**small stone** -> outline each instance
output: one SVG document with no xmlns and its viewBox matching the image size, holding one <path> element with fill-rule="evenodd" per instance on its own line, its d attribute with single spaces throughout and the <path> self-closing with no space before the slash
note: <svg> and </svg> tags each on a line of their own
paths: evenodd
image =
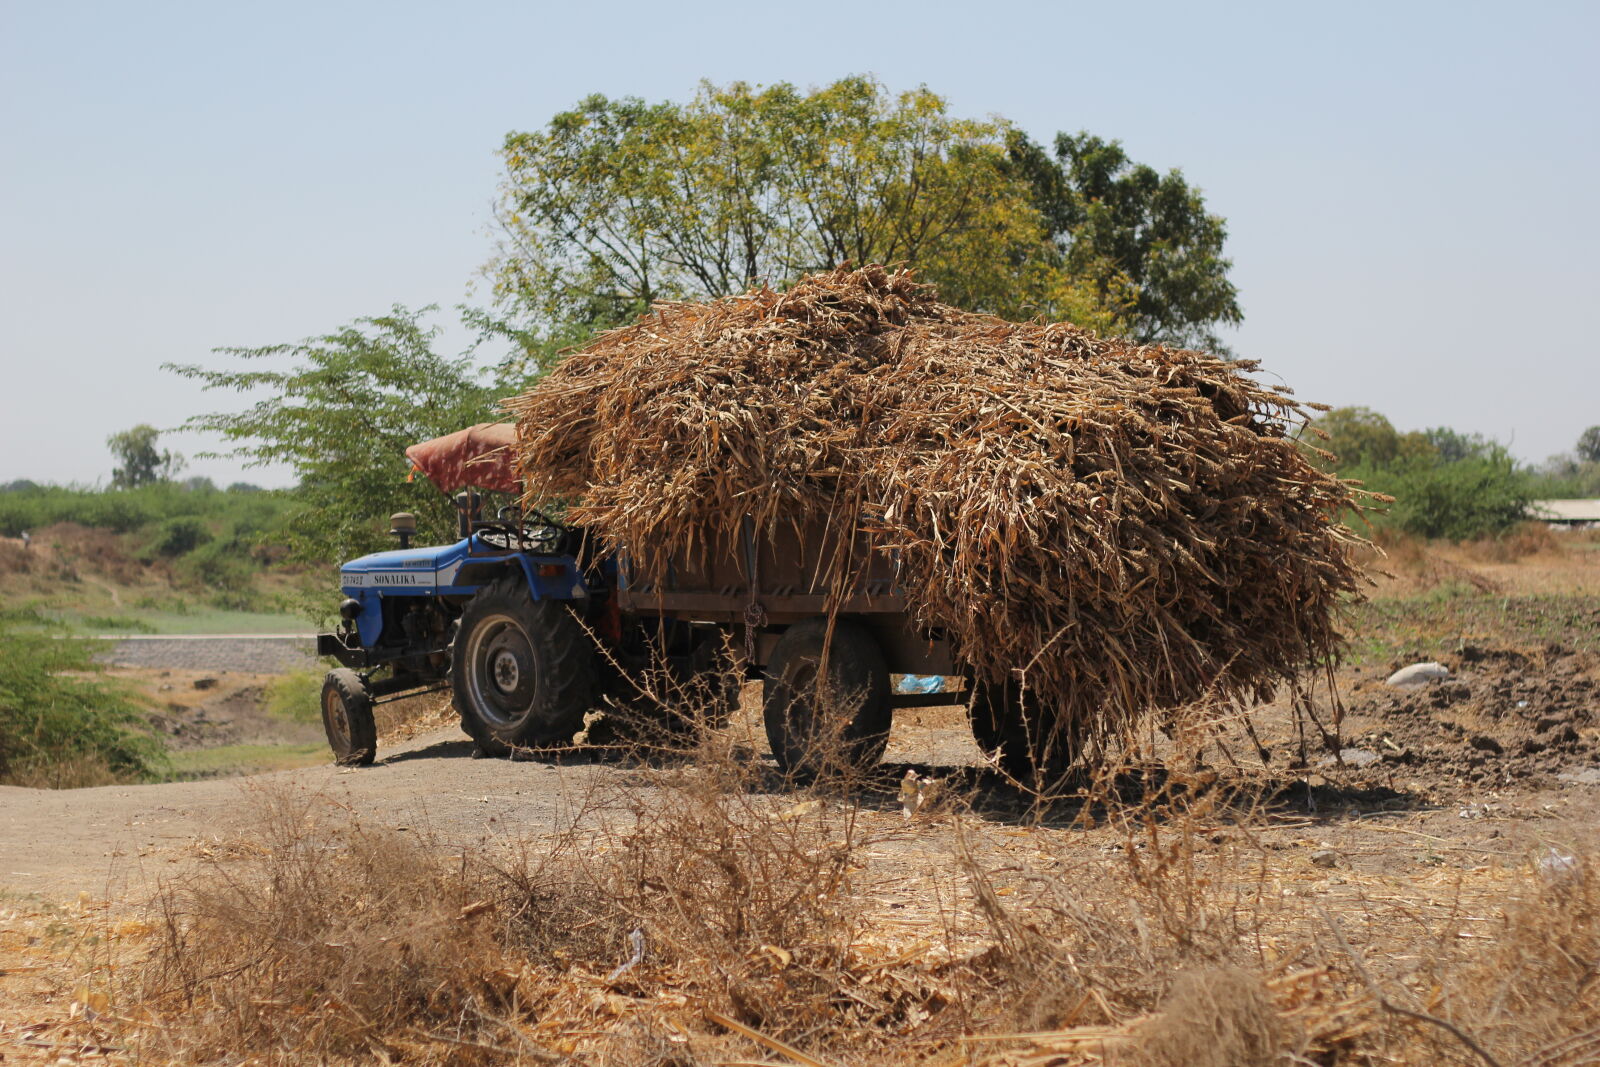
<svg viewBox="0 0 1600 1067">
<path fill-rule="evenodd" d="M 1439 662 L 1424 662 L 1410 665 L 1396 671 L 1386 680 L 1386 684 L 1392 687 L 1407 688 L 1419 688 L 1449 677 L 1451 672 Z"/>
<path fill-rule="evenodd" d="M 213 688 L 218 685 L 218 679 L 214 677 L 202 677 L 194 680 L 193 684 L 193 688 L 197 690 L 205 690 Z"/>
<path fill-rule="evenodd" d="M 1326 868 L 1332 868 L 1338 866 L 1338 855 L 1333 849 L 1319 849 L 1311 854 L 1310 861 L 1315 866 Z"/>
</svg>

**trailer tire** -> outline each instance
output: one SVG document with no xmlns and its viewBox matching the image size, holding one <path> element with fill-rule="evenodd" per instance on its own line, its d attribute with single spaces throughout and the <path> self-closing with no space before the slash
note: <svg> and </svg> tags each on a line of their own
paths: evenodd
<svg viewBox="0 0 1600 1067">
<path fill-rule="evenodd" d="M 985 757 L 995 762 L 1003 774 L 1030 788 L 1047 788 L 1065 775 L 1076 755 L 1077 744 L 1057 729 L 1054 715 L 1039 706 L 1033 693 L 1025 691 L 1015 679 L 999 682 L 973 682 L 967 709 L 974 740 Z"/>
<path fill-rule="evenodd" d="M 596 681 L 596 661 L 592 641 L 564 602 L 533 599 L 521 578 L 507 576 L 481 589 L 463 609 L 452 651 L 450 672 L 454 706 L 460 716 L 463 729 L 487 756 L 507 756 L 515 749 L 539 749 L 568 744 L 583 724 L 584 714 L 592 707 Z"/>
<path fill-rule="evenodd" d="M 325 679 L 321 695 L 321 712 L 326 735 L 337 764 L 344 766 L 367 766 L 374 762 L 377 744 L 372 696 L 361 678 L 355 671 L 345 668 L 329 671 Z"/>
<path fill-rule="evenodd" d="M 880 760 L 887 745 L 892 715 L 889 672 L 882 651 L 870 631 L 859 622 L 843 618 L 831 621 L 820 617 L 791 625 L 779 639 L 767 669 L 763 711 L 765 729 L 775 760 L 785 773 L 807 778 L 833 770 L 850 772 L 868 769 Z M 824 716 L 818 699 L 836 703 L 830 715 Z M 826 657 L 826 677 L 821 675 Z"/>
</svg>

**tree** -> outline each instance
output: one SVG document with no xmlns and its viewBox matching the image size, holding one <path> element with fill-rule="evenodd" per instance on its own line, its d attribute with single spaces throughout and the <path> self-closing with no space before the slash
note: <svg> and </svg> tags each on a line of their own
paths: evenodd
<svg viewBox="0 0 1600 1067">
<path fill-rule="evenodd" d="M 1435 427 L 1423 431 L 1423 435 L 1432 447 L 1441 462 L 1449 463 L 1474 458 L 1485 458 L 1498 446 L 1478 434 L 1464 434 L 1447 427 Z"/>
<path fill-rule="evenodd" d="M 1335 465 L 1341 469 L 1365 465 L 1382 466 L 1392 463 L 1399 453 L 1399 436 L 1389 419 L 1366 407 L 1345 407 L 1331 410 L 1315 421 L 1312 428 L 1320 433 L 1309 434 L 1305 440 L 1336 457 Z"/>
<path fill-rule="evenodd" d="M 1387 468 L 1399 465 L 1430 465 L 1439 461 L 1444 454 L 1436 438 L 1456 450 L 1485 446 L 1478 437 L 1467 437 L 1447 428 L 1399 433 L 1386 417 L 1366 407 L 1353 406 L 1330 410 L 1312 424 L 1314 430 L 1301 441 L 1336 457 L 1332 464 L 1316 456 L 1317 464 L 1348 472 L 1357 469 Z"/>
<path fill-rule="evenodd" d="M 1027 181 L 1049 237 L 1060 248 L 1068 275 L 1092 279 L 1105 296 L 1130 289 L 1134 295 L 1130 315 L 1132 335 L 1136 340 L 1224 350 L 1215 332 L 1218 326 L 1242 323 L 1237 290 L 1227 276 L 1232 262 L 1222 256 L 1227 227 L 1223 218 L 1207 212 L 1201 192 L 1189 185 L 1178 169 L 1161 174 L 1150 166 L 1133 162 L 1120 144 L 1085 133 L 1056 135 L 1053 156 L 1019 132 L 1011 131 L 1007 154 L 1013 172 Z"/>
<path fill-rule="evenodd" d="M 1403 530 L 1427 537 L 1443 537 L 1457 540 L 1500 533 L 1526 518 L 1532 482 L 1502 447 L 1495 445 L 1484 453 L 1456 461 L 1399 468 L 1391 480 L 1373 479 L 1368 484 L 1397 498 L 1389 519 Z"/>
<path fill-rule="evenodd" d="M 421 537 L 439 540 L 450 536 L 455 516 L 448 501 L 423 480 L 408 484 L 409 463 L 403 452 L 409 445 L 493 418 L 499 388 L 483 381 L 470 352 L 452 359 L 432 350 L 439 331 L 422 324 L 431 307 L 414 312 L 398 305 L 389 315 L 360 319 L 333 333 L 292 344 L 218 350 L 246 362 L 278 365 L 273 368 L 216 370 L 192 365 L 166 365 L 168 369 L 211 388 L 258 394 L 259 398 L 246 410 L 200 415 L 188 420 L 185 428 L 220 434 L 236 446 L 225 455 L 246 458 L 248 466 L 288 464 L 301 479 L 287 518 L 290 546 L 298 558 L 327 563 L 383 547 L 387 516 L 400 509 L 417 513 Z"/>
<path fill-rule="evenodd" d="M 1423 537 L 1468 538 L 1500 533 L 1523 519 L 1535 484 L 1529 472 L 1520 468 L 1504 445 L 1476 434 L 1465 434 L 1447 427 L 1401 433 L 1382 415 L 1363 406 L 1330 410 L 1312 425 L 1328 436 L 1313 443 L 1338 457 L 1335 465 L 1342 476 L 1358 479 L 1367 489 L 1396 498 L 1392 506 L 1372 519 L 1378 524 L 1392 526 Z"/>
<path fill-rule="evenodd" d="M 155 446 L 160 434 L 152 425 L 142 424 L 107 437 L 107 446 L 122 465 L 114 469 L 111 483 L 114 488 L 132 488 L 168 479 L 185 465 L 182 456 L 168 451 L 159 451 Z"/>
<path fill-rule="evenodd" d="M 1600 463 L 1600 424 L 1588 428 L 1581 434 L 1575 446 L 1575 451 L 1580 459 L 1592 463 Z"/>
<path fill-rule="evenodd" d="M 1099 263 L 1093 283 L 1067 272 L 1065 259 L 1048 238 L 1029 183 L 1007 161 L 1008 123 L 952 118 L 941 98 L 925 89 L 894 95 L 871 78 L 851 77 L 806 94 L 785 83 L 758 90 L 741 82 L 719 88 L 706 82 L 687 105 L 591 96 L 538 131 L 512 133 L 506 138 L 500 220 L 505 237 L 495 270 L 500 292 L 546 327 L 600 328 L 628 320 L 660 299 L 711 299 L 764 283 L 781 286 L 799 275 L 845 263 L 908 263 L 954 304 L 1010 316 L 1071 315 L 1103 330 L 1122 326 L 1120 301 L 1132 295 L 1112 267 Z"/>
</svg>

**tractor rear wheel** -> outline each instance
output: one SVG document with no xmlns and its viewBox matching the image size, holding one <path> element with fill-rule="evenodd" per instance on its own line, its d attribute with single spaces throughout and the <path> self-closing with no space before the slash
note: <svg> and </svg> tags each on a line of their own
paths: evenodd
<svg viewBox="0 0 1600 1067">
<path fill-rule="evenodd" d="M 329 672 L 325 679 L 321 695 L 321 713 L 327 739 L 338 764 L 348 766 L 368 766 L 374 761 L 377 741 L 372 696 L 361 678 L 354 670 L 340 668 Z"/>
<path fill-rule="evenodd" d="M 847 619 L 833 619 L 829 638 L 830 620 L 816 617 L 790 626 L 779 639 L 768 667 L 763 708 L 765 729 L 774 756 L 783 772 L 807 778 L 830 770 L 860 771 L 879 762 L 887 745 L 892 714 L 889 671 L 876 639 L 862 623 Z"/>
<path fill-rule="evenodd" d="M 535 600 L 519 578 L 504 578 L 480 590 L 462 612 L 451 658 L 453 701 L 465 732 L 475 740 L 486 755 L 503 756 L 518 748 L 540 748 L 565 745 L 582 726 L 584 715 L 592 706 L 597 673 L 593 643 L 564 602 Z"/>
</svg>

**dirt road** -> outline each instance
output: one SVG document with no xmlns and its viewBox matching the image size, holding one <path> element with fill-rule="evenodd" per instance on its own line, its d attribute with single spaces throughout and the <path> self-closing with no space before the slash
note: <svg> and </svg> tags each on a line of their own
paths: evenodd
<svg viewBox="0 0 1600 1067">
<path fill-rule="evenodd" d="M 96 899 L 142 900 L 164 879 L 177 874 L 207 845 L 244 829 L 256 806 L 251 799 L 266 790 L 283 789 L 325 794 L 360 818 L 431 831 L 441 842 L 463 844 L 500 837 L 530 838 L 568 826 L 579 811 L 649 789 L 652 771 L 631 764 L 600 762 L 581 754 L 559 762 L 473 759 L 471 743 L 454 727 L 430 730 L 393 746 L 380 746 L 380 760 L 372 767 L 355 769 L 324 765 L 239 778 L 57 791 L 0 786 L 0 890 L 61 900 L 85 893 Z M 956 709 L 923 709 L 903 715 L 892 738 L 888 759 L 923 766 L 971 764 L 979 758 Z"/>
<path fill-rule="evenodd" d="M 357 816 L 399 826 L 429 827 L 447 841 L 465 841 L 514 831 L 521 837 L 552 829 L 577 799 L 637 773 L 622 768 L 596 764 L 511 763 L 471 758 L 471 745 L 455 730 L 436 730 L 398 747 L 372 768 L 349 769 L 328 765 L 243 778 L 56 791 L 0 787 L 0 889 L 64 900 L 85 892 L 96 898 L 137 898 L 183 867 L 185 858 L 208 842 L 241 829 L 253 808 L 251 796 L 264 790 L 285 789 L 325 793 Z"/>
</svg>

